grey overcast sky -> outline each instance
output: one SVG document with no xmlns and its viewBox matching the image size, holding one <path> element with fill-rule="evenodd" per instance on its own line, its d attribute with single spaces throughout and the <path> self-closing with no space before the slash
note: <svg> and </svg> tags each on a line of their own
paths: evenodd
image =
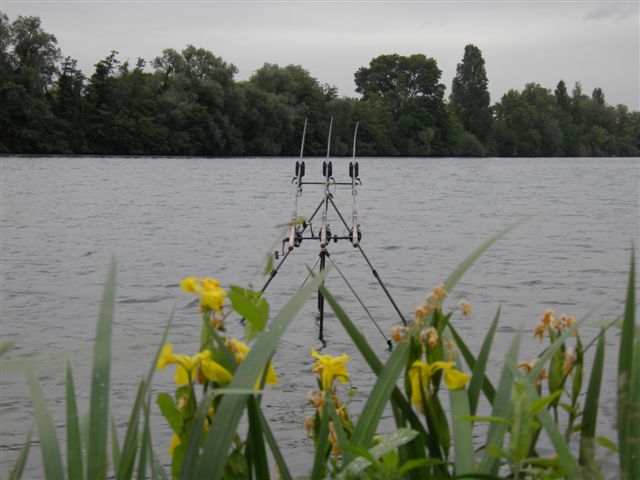
<svg viewBox="0 0 640 480">
<path fill-rule="evenodd" d="M 577 80 L 581 82 L 585 93 L 590 94 L 595 87 L 602 87 L 608 104 L 624 103 L 634 110 L 640 110 L 640 17 L 638 1 L 389 1 L 144 1 L 111 0 L 59 1 L 0 0 L 0 9 L 12 21 L 19 15 L 40 16 L 45 31 L 55 34 L 64 55 L 75 58 L 86 75 L 93 73 L 93 65 L 113 50 L 120 51 L 120 59 L 155 58 L 166 48 L 181 49 L 190 44 L 210 50 L 239 69 L 237 79 L 246 79 L 264 63 L 300 64 L 320 81 L 337 86 L 341 95 L 355 96 L 353 74 L 377 55 L 388 53 L 410 54 L 422 53 L 437 60 L 448 95 L 457 64 L 461 60 L 465 44 L 473 43 L 480 48 L 485 59 L 492 104 L 510 89 L 522 89 L 527 82 L 536 82 L 552 90 L 562 78 L 570 91 Z"/>
</svg>

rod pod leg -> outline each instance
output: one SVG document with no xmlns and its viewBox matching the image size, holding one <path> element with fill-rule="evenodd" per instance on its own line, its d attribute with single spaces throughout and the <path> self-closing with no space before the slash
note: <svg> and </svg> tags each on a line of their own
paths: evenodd
<svg viewBox="0 0 640 480">
<path fill-rule="evenodd" d="M 323 331 L 324 309 L 324 296 L 319 288 L 318 293 L 318 300 L 319 322 L 319 339 L 323 341 Z M 322 272 L 325 268 L 326 259 L 327 253 L 325 249 L 320 252 L 320 260 L 319 271 Z M 325 282 L 322 282 L 323 287 Z"/>
</svg>

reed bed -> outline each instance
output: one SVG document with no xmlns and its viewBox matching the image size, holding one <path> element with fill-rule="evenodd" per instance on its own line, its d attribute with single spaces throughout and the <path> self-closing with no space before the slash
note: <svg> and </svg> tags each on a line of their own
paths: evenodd
<svg viewBox="0 0 640 480">
<path fill-rule="evenodd" d="M 488 358 L 501 314 L 498 309 L 478 353 L 474 354 L 450 321 L 454 309 L 465 313 L 471 306 L 463 303 L 447 310 L 445 299 L 475 260 L 504 234 L 504 230 L 482 244 L 433 290 L 408 327 L 395 327 L 392 334 L 395 343 L 391 356 L 383 363 L 323 283 L 324 274 L 317 275 L 271 317 L 268 302 L 259 293 L 233 286 L 226 290 L 214 279 L 187 278 L 181 282 L 182 290 L 199 298 L 202 318 L 199 350 L 191 355 L 175 353 L 167 339 L 174 314 L 170 316 L 146 375 L 139 382 L 124 437 L 119 439 L 109 408 L 112 328 L 116 285 L 115 260 L 109 269 L 97 324 L 87 428 L 81 427 L 71 366 L 66 370 L 66 443 L 60 444 L 41 386 L 33 372 L 27 368 L 43 465 L 43 476 L 48 479 L 242 479 L 292 478 L 284 452 L 275 437 L 261 407 L 262 392 L 278 380 L 270 362 L 284 333 L 311 294 L 320 289 L 350 339 L 377 377 L 361 412 L 354 413 L 336 385 L 349 379 L 348 357 L 312 353 L 318 390 L 307 393 L 314 412 L 304 423 L 316 446 L 308 479 L 396 478 L 415 479 L 492 478 L 605 478 L 595 454 L 603 448 L 618 456 L 619 476 L 626 480 L 640 479 L 640 333 L 635 318 L 635 256 L 632 251 L 623 318 L 603 325 L 597 338 L 585 346 L 579 330 L 589 318 L 576 319 L 547 310 L 533 332 L 543 344 L 538 359 L 518 362 L 522 333 L 515 334 L 495 385 L 486 374 Z M 605 338 L 612 329 L 621 329 L 617 375 L 617 438 L 607 439 L 598 435 L 598 414 L 605 356 Z M 150 424 L 151 405 L 155 402 L 173 431 L 172 439 L 154 437 Z M 155 372 L 175 367 L 175 391 L 150 394 Z M 245 341 L 230 337 L 223 324 L 232 311 L 245 318 Z M 390 406 L 397 430 L 387 435 L 376 434 L 384 411 Z M 21 478 L 31 443 L 31 429 L 10 478 Z M 171 467 L 160 464 L 156 451 L 171 447 Z M 557 452 L 551 457 L 539 454 L 541 437 Z M 478 406 L 483 396 L 490 406 L 490 416 L 478 416 Z M 489 424 L 480 437 L 477 425 Z M 5 354 L 11 345 L 4 343 L 0 354 Z M 244 418 L 248 429 L 238 428 Z"/>
</svg>

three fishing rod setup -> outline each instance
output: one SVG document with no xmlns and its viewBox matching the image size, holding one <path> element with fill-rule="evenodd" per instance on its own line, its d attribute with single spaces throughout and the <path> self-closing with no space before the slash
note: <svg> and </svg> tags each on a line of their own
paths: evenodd
<svg viewBox="0 0 640 480">
<path fill-rule="evenodd" d="M 349 181 L 337 181 L 333 175 L 333 167 L 330 156 L 333 116 L 329 125 L 326 157 L 322 166 L 323 181 L 303 181 L 305 175 L 304 148 L 308 121 L 305 119 L 302 137 L 299 160 L 295 163 L 295 174 L 291 182 L 295 187 L 294 206 L 288 231 L 286 237 L 282 239 L 282 250 L 274 252 L 275 259 L 280 261 L 272 269 L 268 278 L 260 291 L 264 292 L 291 253 L 302 245 L 305 240 L 319 241 L 320 250 L 315 263 L 300 288 L 304 285 L 318 266 L 320 272 L 325 269 L 328 260 L 333 266 L 364 310 L 369 318 L 383 337 L 391 350 L 392 344 L 342 271 L 331 257 L 328 249 L 331 242 L 335 243 L 347 241 L 359 251 L 382 289 L 404 325 L 407 325 L 406 320 L 387 288 L 361 246 L 362 234 L 358 221 L 357 204 L 358 189 L 362 184 L 359 175 L 359 165 L 356 159 L 356 145 L 358 126 L 357 122 L 354 130 L 352 158 L 348 168 Z M 308 219 L 301 220 L 298 214 L 298 199 L 303 193 L 303 187 L 309 185 L 320 185 L 324 189 L 321 201 Z M 334 200 L 334 193 L 337 186 L 351 186 L 352 208 L 351 223 L 349 224 L 338 208 Z M 339 235 L 332 231 L 329 221 L 329 208 L 334 210 L 344 227 L 346 234 Z M 325 297 L 318 289 L 319 339 L 323 342 L 324 314 Z M 313 221 L 316 217 L 320 211 L 320 228 L 314 232 Z"/>
</svg>

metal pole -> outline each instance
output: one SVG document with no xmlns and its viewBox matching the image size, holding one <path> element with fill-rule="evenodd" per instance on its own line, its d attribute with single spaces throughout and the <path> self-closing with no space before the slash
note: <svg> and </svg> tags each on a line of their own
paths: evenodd
<svg viewBox="0 0 640 480">
<path fill-rule="evenodd" d="M 360 252 L 363 256 L 366 262 L 369 266 L 374 276 L 377 280 L 383 290 L 396 311 L 405 326 L 408 325 L 405 318 L 380 277 L 377 271 L 373 266 L 366 255 L 362 249 L 360 245 L 356 246 Z M 333 206 L 339 217 L 348 230 L 349 227 L 344 218 L 338 209 L 335 203 L 331 197 L 328 197 L 329 201 Z"/>
<path fill-rule="evenodd" d="M 323 328 L 324 306 L 324 296 L 319 288 L 318 293 L 318 299 L 319 321 L 319 339 L 323 341 Z M 320 261 L 319 272 L 321 273 L 325 269 L 325 265 L 327 252 L 323 249 L 320 253 Z M 324 280 L 321 285 L 324 286 Z"/>
</svg>

